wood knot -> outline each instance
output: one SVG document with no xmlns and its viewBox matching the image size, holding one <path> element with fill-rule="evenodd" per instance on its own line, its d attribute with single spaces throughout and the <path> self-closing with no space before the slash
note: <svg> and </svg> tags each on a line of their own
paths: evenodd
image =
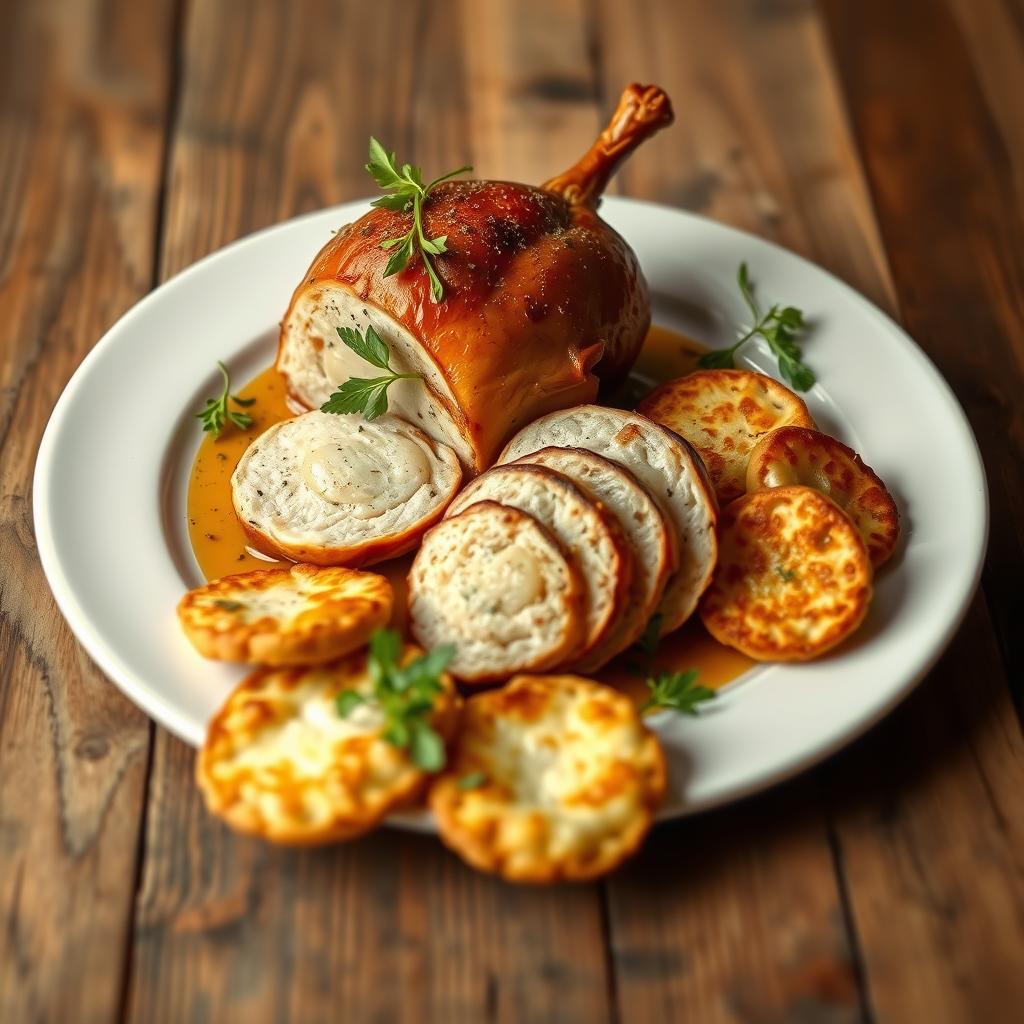
<svg viewBox="0 0 1024 1024">
<path fill-rule="evenodd" d="M 88 761 L 99 761 L 106 757 L 109 752 L 109 743 L 105 738 L 98 736 L 87 736 L 78 742 L 74 749 L 75 756 Z"/>
</svg>

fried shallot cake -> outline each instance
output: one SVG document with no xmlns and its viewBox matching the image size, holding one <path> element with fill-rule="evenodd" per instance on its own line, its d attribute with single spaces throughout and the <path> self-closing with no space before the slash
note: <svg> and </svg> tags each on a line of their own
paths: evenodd
<svg viewBox="0 0 1024 1024">
<path fill-rule="evenodd" d="M 372 632 L 390 621 L 393 602 L 392 585 L 383 575 L 342 568 L 295 565 L 288 568 L 268 568 L 220 578 L 187 593 L 178 605 L 178 619 L 188 638 L 202 655 L 212 659 L 277 666 L 321 663 L 341 656 L 363 646 Z"/>
<path fill-rule="evenodd" d="M 539 883 L 591 879 L 611 871 L 640 847 L 666 789 L 666 768 L 659 742 L 643 723 L 631 700 L 617 691 L 579 676 L 516 676 L 506 687 L 472 696 L 465 705 L 462 728 L 447 769 L 432 785 L 428 798 L 444 842 L 472 866 L 516 882 Z"/>
<path fill-rule="evenodd" d="M 721 513 L 719 559 L 714 578 L 701 604 L 701 617 L 711 636 L 754 659 L 769 661 L 805 661 L 819 656 L 849 636 L 865 618 L 872 592 L 872 567 L 865 544 L 853 523 L 834 502 L 812 488 L 796 486 L 770 489 L 741 497 L 726 507 Z"/>
</svg>

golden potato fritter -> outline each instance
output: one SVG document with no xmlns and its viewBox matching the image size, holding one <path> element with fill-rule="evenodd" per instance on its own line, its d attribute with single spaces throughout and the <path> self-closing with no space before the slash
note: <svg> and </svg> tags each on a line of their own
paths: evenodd
<svg viewBox="0 0 1024 1024">
<path fill-rule="evenodd" d="M 420 791 L 428 776 L 412 762 L 407 751 L 395 747 L 383 737 L 385 717 L 373 699 L 373 683 L 367 671 L 367 654 L 360 652 L 326 665 L 298 668 L 265 668 L 257 670 L 237 687 L 211 721 L 196 763 L 197 781 L 209 808 L 235 829 L 283 844 L 310 845 L 352 838 L 374 827 L 388 811 L 412 800 Z M 431 713 L 431 725 L 448 739 L 456 726 L 458 699 L 450 676 L 441 676 L 444 688 Z M 356 690 L 366 700 L 345 717 L 339 713 L 335 700 L 342 690 Z M 420 649 L 408 644 L 403 651 L 403 665 L 423 653 Z"/>
<path fill-rule="evenodd" d="M 804 402 L 796 394 L 766 375 L 747 370 L 722 369 L 699 371 L 661 385 L 638 405 L 636 410 L 681 435 L 697 449 L 707 469 L 720 504 L 725 504 L 744 493 L 747 462 L 751 451 L 765 433 L 788 424 L 814 428 L 814 423 Z"/>
<path fill-rule="evenodd" d="M 208 658 L 245 663 L 273 665 L 313 664 L 330 660 L 362 647 L 374 630 L 387 624 L 392 614 L 393 595 L 390 583 L 383 575 L 343 568 L 298 565 L 253 571 L 217 579 L 187 593 L 177 607 L 181 627 L 198 651 Z"/>
<path fill-rule="evenodd" d="M 757 660 L 802 661 L 817 657 L 849 636 L 863 621 L 872 593 L 872 569 L 867 550 L 855 526 L 836 504 L 812 488 L 796 486 L 764 490 L 737 499 L 723 510 L 721 518 L 720 553 L 714 579 L 702 602 L 701 615 L 707 630 L 718 640 Z"/>
<path fill-rule="evenodd" d="M 637 850 L 665 793 L 666 781 L 664 760 L 658 740 L 643 724 L 630 698 L 608 687 L 576 676 L 516 676 L 506 687 L 471 697 L 465 705 L 462 729 L 448 768 L 431 787 L 429 798 L 443 840 L 472 866 L 517 882 L 542 883 L 595 878 L 608 872 Z"/>
<path fill-rule="evenodd" d="M 851 519 L 867 545 L 872 564 L 876 569 L 891 556 L 899 537 L 899 513 L 894 500 L 879 477 L 854 451 L 831 436 L 805 428 L 791 426 L 778 429 L 764 437 L 751 454 L 747 470 L 746 485 L 749 492 L 778 486 L 801 485 L 813 487 L 832 499 Z"/>
</svg>

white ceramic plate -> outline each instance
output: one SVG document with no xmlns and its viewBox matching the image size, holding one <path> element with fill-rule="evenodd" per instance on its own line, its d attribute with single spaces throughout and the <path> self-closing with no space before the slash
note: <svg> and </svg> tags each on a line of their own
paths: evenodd
<svg viewBox="0 0 1024 1024">
<path fill-rule="evenodd" d="M 734 284 L 737 265 L 747 260 L 760 295 L 802 307 L 814 325 L 804 351 L 820 382 L 807 399 L 816 422 L 859 451 L 891 488 L 901 508 L 904 536 L 895 557 L 879 576 L 869 618 L 853 640 L 830 657 L 806 666 L 762 666 L 731 687 L 697 720 L 664 713 L 653 720 L 669 754 L 672 784 L 664 816 L 678 816 L 752 793 L 808 767 L 860 734 L 904 697 L 935 661 L 957 628 L 977 584 L 987 535 L 987 498 L 981 460 L 962 411 L 939 373 L 901 329 L 863 298 L 826 272 L 768 242 L 687 213 L 636 201 L 609 197 L 601 211 L 635 248 L 652 290 L 655 321 L 713 345 L 724 345 L 747 316 Z M 122 318 L 83 361 L 54 410 L 39 451 L 35 476 L 35 527 L 42 563 L 56 599 L 78 639 L 105 673 L 147 713 L 191 745 L 201 743 L 205 722 L 245 671 L 199 658 L 178 629 L 174 609 L 183 591 L 202 582 L 186 535 L 185 498 L 190 467 L 201 436 L 193 413 L 216 388 L 215 359 L 225 359 L 236 382 L 246 380 L 271 362 L 278 323 L 296 281 L 332 230 L 364 213 L 362 201 L 306 216 L 244 239 L 204 259 L 158 289 Z M 771 374 L 775 368 L 764 352 L 751 351 L 750 364 Z M 430 826 L 426 815 L 406 817 L 405 824 Z"/>
</svg>

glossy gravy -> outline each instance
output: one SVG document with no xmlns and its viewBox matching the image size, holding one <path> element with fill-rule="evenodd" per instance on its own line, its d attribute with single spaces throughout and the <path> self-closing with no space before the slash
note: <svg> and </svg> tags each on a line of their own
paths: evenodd
<svg viewBox="0 0 1024 1024">
<path fill-rule="evenodd" d="M 270 426 L 292 415 L 286 406 L 283 382 L 271 365 L 237 392 L 240 397 L 257 399 L 247 410 L 255 421 L 246 432 L 226 428 L 220 438 L 203 437 L 192 469 L 187 498 L 188 529 L 192 548 L 201 572 L 208 579 L 283 563 L 252 551 L 233 510 L 230 479 L 236 464 L 250 443 Z M 740 676 L 755 664 L 752 660 L 714 641 L 695 618 L 661 644 L 652 670 L 662 672 L 697 668 L 703 685 L 718 687 Z M 652 326 L 632 376 L 642 394 L 651 381 L 662 381 L 691 372 L 704 348 L 697 343 L 664 327 Z M 614 661 L 597 677 L 640 699 L 647 694 L 641 678 L 626 666 L 635 659 L 629 652 Z M 404 629 L 406 617 L 405 579 L 412 557 L 408 556 L 372 567 L 392 581 L 396 598 L 395 626 Z"/>
</svg>

